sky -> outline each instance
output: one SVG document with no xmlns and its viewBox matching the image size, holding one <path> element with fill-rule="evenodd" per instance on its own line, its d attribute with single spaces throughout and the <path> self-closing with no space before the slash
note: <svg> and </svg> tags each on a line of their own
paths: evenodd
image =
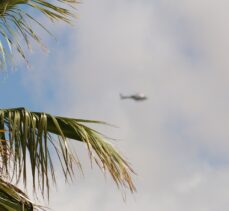
<svg viewBox="0 0 229 211">
<path fill-rule="evenodd" d="M 96 210 L 101 211 L 136 211 L 140 210 L 149 211 L 227 211 L 229 204 L 229 100 L 229 61 L 228 57 L 229 47 L 229 29 L 226 24 L 229 20 L 228 1 L 197 0 L 187 1 L 176 0 L 172 1 L 162 0 L 96 0 L 84 0 L 77 8 L 78 17 L 73 27 L 62 24 L 47 24 L 57 39 L 55 40 L 39 29 L 44 42 L 49 47 L 49 53 L 44 53 L 36 47 L 30 57 L 31 69 L 26 69 L 24 63 L 19 63 L 16 71 L 2 74 L 0 85 L 3 97 L 2 107 L 26 107 L 31 110 L 44 111 L 54 114 L 79 118 L 103 120 L 119 127 L 95 126 L 93 127 L 118 141 L 111 141 L 130 162 L 137 174 L 133 176 L 138 192 L 132 195 L 127 192 L 125 203 L 121 194 L 109 176 L 104 177 L 95 164 L 91 169 L 84 146 L 76 144 L 84 169 L 84 176 L 78 175 L 73 183 L 67 185 L 58 171 L 58 188 L 52 187 L 49 205 L 54 211 Z M 118 94 L 131 94 L 142 91 L 149 97 L 147 101 L 137 103 L 130 100 L 121 101 Z"/>
</svg>

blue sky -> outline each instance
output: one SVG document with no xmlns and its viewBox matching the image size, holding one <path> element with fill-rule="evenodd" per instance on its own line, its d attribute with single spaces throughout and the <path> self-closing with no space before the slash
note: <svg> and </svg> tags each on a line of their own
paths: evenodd
<svg viewBox="0 0 229 211">
<path fill-rule="evenodd" d="M 20 63 L 16 72 L 10 73 L 0 84 L 4 101 L 0 104 L 4 107 L 26 106 L 32 110 L 42 110 L 55 114 L 91 119 L 99 119 L 119 126 L 119 128 L 95 127 L 107 135 L 119 140 L 114 143 L 129 160 L 138 174 L 134 177 L 138 191 L 134 196 L 128 194 L 126 204 L 122 200 L 122 196 L 109 177 L 105 179 L 95 166 L 91 171 L 85 148 L 77 144 L 78 153 L 85 167 L 85 177 L 79 176 L 73 184 L 66 185 L 59 174 L 59 185 L 57 190 L 53 188 L 49 205 L 56 211 L 70 210 L 131 211 L 143 210 L 148 211 L 206 211 L 227 210 L 229 205 L 228 199 L 229 191 L 229 134 L 228 130 L 229 120 L 228 68 L 229 64 L 228 55 L 229 45 L 227 41 L 229 33 L 226 23 L 229 18 L 227 10 L 229 3 L 225 1 L 216 2 L 203 0 L 183 1 L 178 0 L 172 1 L 163 0 L 159 1 L 98 0 L 98 1 L 87 0 L 78 6 L 79 17 L 73 28 L 62 24 L 54 24 L 48 25 L 57 38 L 57 42 L 41 31 L 45 44 L 50 48 L 47 55 L 36 48 L 30 57 L 32 67 L 29 71 Z M 131 101 L 120 101 L 118 93 L 129 94 L 141 91 L 147 94 L 150 99 L 142 103 L 135 103 Z"/>
</svg>

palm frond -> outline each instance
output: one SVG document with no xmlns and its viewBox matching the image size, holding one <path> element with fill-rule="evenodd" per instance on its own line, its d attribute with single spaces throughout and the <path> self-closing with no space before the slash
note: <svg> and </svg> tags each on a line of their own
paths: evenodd
<svg viewBox="0 0 229 211">
<path fill-rule="evenodd" d="M 30 112 L 24 108 L 17 108 L 13 109 L 0 109 L 0 167 L 2 175 L 12 175 L 9 177 L 18 180 L 22 177 L 25 184 L 27 180 L 28 164 L 31 169 L 34 190 L 39 189 L 43 195 L 45 190 L 49 191 L 50 179 L 55 182 L 55 171 L 53 158 L 58 156 L 65 179 L 70 179 L 74 174 L 74 168 L 79 162 L 76 157 L 71 151 L 69 147 L 69 139 L 76 140 L 85 143 L 89 152 L 90 159 L 95 161 L 102 170 L 107 170 L 111 175 L 118 187 L 128 188 L 132 193 L 136 190 L 131 178 L 132 169 L 128 163 L 114 148 L 111 144 L 104 140 L 101 134 L 81 123 L 101 123 L 98 121 L 91 121 L 55 116 L 46 113 L 34 112 Z"/>
<path fill-rule="evenodd" d="M 31 50 L 31 40 L 35 41 L 43 48 L 45 48 L 41 41 L 40 37 L 37 34 L 33 29 L 31 25 L 37 24 L 49 33 L 51 34 L 44 25 L 39 22 L 36 18 L 37 14 L 36 10 L 37 11 L 43 14 L 52 21 L 56 21 L 58 20 L 70 23 L 75 16 L 73 12 L 73 5 L 77 3 L 77 0 L 2 0 L 0 4 L 0 68 L 2 68 L 6 65 L 8 61 L 12 62 L 11 61 L 14 51 L 18 52 L 19 55 L 27 62 L 26 56 L 23 48 L 23 44 L 25 43 L 27 47 Z M 23 39 L 24 43 L 21 43 Z"/>
<path fill-rule="evenodd" d="M 13 185 L 9 183 L 4 181 L 5 180 L 0 179 L 0 210 L 3 211 L 26 211 L 45 210 L 40 206 L 36 205 L 31 201 L 30 200 L 25 193 L 23 193 L 20 189 Z"/>
</svg>

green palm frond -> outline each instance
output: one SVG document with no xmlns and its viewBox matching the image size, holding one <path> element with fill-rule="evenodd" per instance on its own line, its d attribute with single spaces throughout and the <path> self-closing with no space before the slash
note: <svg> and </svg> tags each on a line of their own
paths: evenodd
<svg viewBox="0 0 229 211">
<path fill-rule="evenodd" d="M 95 161 L 102 170 L 107 170 L 111 175 L 113 179 L 119 187 L 127 188 L 132 192 L 136 191 L 131 178 L 132 169 L 128 163 L 114 148 L 111 144 L 105 141 L 103 137 L 99 133 L 83 124 L 86 123 L 101 123 L 97 121 L 84 120 L 55 116 L 46 113 L 30 112 L 24 108 L 18 108 L 14 109 L 0 109 L 0 169 L 2 175 L 10 175 L 10 178 L 19 180 L 21 177 L 26 185 L 28 170 L 28 166 L 31 170 L 33 181 L 33 187 L 35 191 L 39 189 L 43 195 L 45 190 L 49 191 L 50 179 L 55 182 L 55 170 L 54 157 L 58 158 L 60 162 L 65 179 L 71 178 L 74 174 L 74 166 L 78 165 L 80 167 L 77 157 L 72 153 L 69 147 L 69 139 L 76 140 L 85 143 L 89 152 L 90 159 Z"/>
<path fill-rule="evenodd" d="M 23 47 L 24 42 L 29 49 L 31 49 L 31 40 L 32 40 L 40 44 L 42 48 L 45 48 L 42 43 L 40 38 L 37 34 L 33 29 L 31 25 L 37 24 L 49 33 L 50 33 L 43 24 L 36 20 L 37 11 L 43 14 L 47 17 L 52 21 L 56 21 L 58 20 L 70 23 L 71 19 L 75 17 L 73 13 L 73 6 L 78 0 L 2 0 L 0 4 L 0 68 L 4 67 L 8 61 L 12 63 L 12 56 L 14 51 L 18 52 L 21 57 L 27 62 L 26 56 Z"/>
<path fill-rule="evenodd" d="M 45 210 L 41 207 L 39 206 L 30 201 L 26 194 L 24 193 L 19 189 L 15 186 L 0 179 L 0 210 L 3 211 L 24 211 Z"/>
</svg>

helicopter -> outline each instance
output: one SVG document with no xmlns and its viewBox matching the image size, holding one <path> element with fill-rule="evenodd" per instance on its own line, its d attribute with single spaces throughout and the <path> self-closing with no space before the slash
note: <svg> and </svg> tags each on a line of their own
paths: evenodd
<svg viewBox="0 0 229 211">
<path fill-rule="evenodd" d="M 125 95 L 120 94 L 120 98 L 123 100 L 124 99 L 132 99 L 136 101 L 143 101 L 148 99 L 146 95 L 142 93 L 136 93 L 138 94 L 123 96 Z"/>
</svg>

